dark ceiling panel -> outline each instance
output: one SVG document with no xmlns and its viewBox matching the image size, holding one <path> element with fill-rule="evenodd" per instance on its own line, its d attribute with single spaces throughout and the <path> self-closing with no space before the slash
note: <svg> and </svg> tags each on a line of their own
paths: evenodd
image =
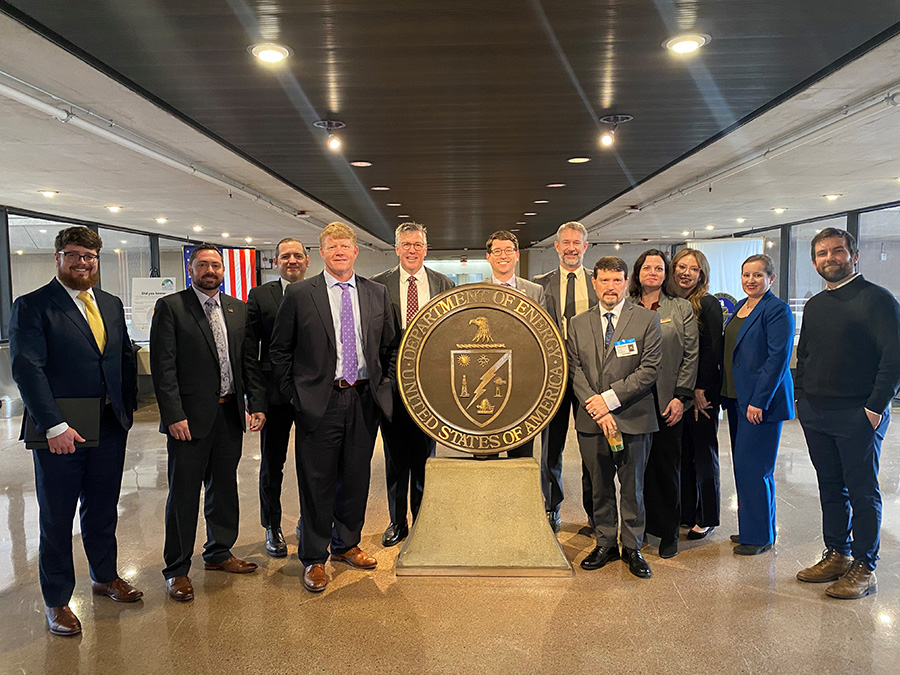
<svg viewBox="0 0 900 675">
<path fill-rule="evenodd" d="M 71 0 L 15 0 L 12 4 L 24 14 L 274 172 L 387 241 L 402 212 L 429 226 L 429 243 L 443 249 L 481 246 L 490 230 L 520 226 L 522 243 L 545 238 L 562 222 L 583 215 L 765 107 L 878 36 L 898 30 L 896 0 L 778 0 L 763 2 L 666 2 L 662 0 L 538 2 L 530 1 L 379 2 L 262 0 L 166 0 L 82 2 Z M 288 68 L 277 72 L 260 67 L 245 49 L 266 36 L 294 49 Z M 667 37 L 689 30 L 711 34 L 714 40 L 692 59 L 675 59 L 660 46 Z M 612 113 L 631 113 L 636 119 L 619 130 L 614 152 L 599 149 L 597 117 Z M 310 126 L 313 120 L 331 116 L 347 122 L 342 154 L 325 149 L 325 133 Z M 369 159 L 375 166 L 360 170 L 347 165 L 351 159 Z M 589 164 L 571 165 L 565 159 L 579 154 L 593 158 Z M 545 189 L 549 182 L 566 182 L 565 189 Z M 391 192 L 371 192 L 372 185 L 389 185 Z M 384 206 L 397 200 L 401 209 Z"/>
</svg>

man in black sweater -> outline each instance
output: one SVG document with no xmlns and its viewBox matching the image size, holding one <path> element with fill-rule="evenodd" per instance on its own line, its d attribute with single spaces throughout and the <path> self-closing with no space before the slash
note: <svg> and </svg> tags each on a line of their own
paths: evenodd
<svg viewBox="0 0 900 675">
<path fill-rule="evenodd" d="M 795 389 L 798 400 L 797 411 L 817 475 L 823 515 L 823 534 L 826 550 L 818 563 L 797 573 L 798 580 L 808 582 L 833 582 L 825 590 L 829 596 L 842 599 L 857 599 L 876 592 L 875 568 L 879 550 L 882 501 L 878 480 L 881 445 L 890 420 L 890 404 L 900 385 L 900 305 L 888 290 L 867 281 L 854 270 L 858 259 L 857 243 L 850 232 L 828 227 L 817 234 L 810 243 L 813 265 L 826 282 L 826 290 L 811 298 L 805 306 L 797 356 Z"/>
</svg>

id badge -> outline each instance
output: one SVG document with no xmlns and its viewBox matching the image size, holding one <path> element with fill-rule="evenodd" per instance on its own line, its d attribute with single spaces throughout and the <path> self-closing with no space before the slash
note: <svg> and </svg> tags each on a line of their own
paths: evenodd
<svg viewBox="0 0 900 675">
<path fill-rule="evenodd" d="M 638 353 L 636 342 L 634 338 L 622 340 L 614 342 L 614 344 L 617 357 L 622 357 L 634 355 Z"/>
</svg>

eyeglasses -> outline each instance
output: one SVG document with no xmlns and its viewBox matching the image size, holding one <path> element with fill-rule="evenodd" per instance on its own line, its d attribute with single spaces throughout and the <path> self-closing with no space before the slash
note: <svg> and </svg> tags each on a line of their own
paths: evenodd
<svg viewBox="0 0 900 675">
<path fill-rule="evenodd" d="M 492 249 L 490 252 L 491 255 L 498 256 L 507 256 L 512 257 L 518 249 L 512 248 L 504 248 L 502 249 Z"/>
<path fill-rule="evenodd" d="M 693 274 L 699 274 L 702 270 L 698 267 L 690 267 L 686 265 L 681 264 L 677 264 L 675 268 L 678 273 L 684 273 L 689 271 Z"/>
<path fill-rule="evenodd" d="M 71 251 L 65 251 L 67 252 L 60 251 L 59 254 L 63 256 L 69 263 L 76 263 L 80 261 L 83 261 L 87 263 L 95 263 L 99 260 L 99 256 L 95 254 L 81 254 Z"/>
<path fill-rule="evenodd" d="M 421 242 L 403 242 L 398 245 L 402 250 L 407 251 L 411 250 L 420 251 L 424 249 L 426 245 Z"/>
</svg>

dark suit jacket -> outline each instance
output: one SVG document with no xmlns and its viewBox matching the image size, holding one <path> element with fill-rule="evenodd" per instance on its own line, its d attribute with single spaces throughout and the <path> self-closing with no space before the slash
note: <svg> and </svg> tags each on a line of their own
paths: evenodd
<svg viewBox="0 0 900 675">
<path fill-rule="evenodd" d="M 293 402 L 298 414 L 298 425 L 308 432 L 314 430 L 324 415 L 328 405 L 334 381 L 337 360 L 336 341 L 324 272 L 309 279 L 291 284 L 287 290 L 276 318 L 269 353 L 274 375 L 281 389 Z M 382 412 L 389 420 L 392 414 L 392 385 L 389 377 L 391 357 L 395 344 L 394 316 L 387 287 L 357 275 L 357 291 L 363 338 L 363 351 L 368 369 L 371 391 Z"/>
<path fill-rule="evenodd" d="M 563 330 L 563 321 L 565 309 L 565 298 L 560 296 L 560 280 L 561 268 L 557 268 L 544 274 L 535 276 L 533 281 L 543 287 L 547 299 L 547 309 L 561 331 Z M 589 309 L 599 302 L 591 282 L 592 270 L 584 269 Z M 548 299 L 552 297 L 552 302 Z"/>
<path fill-rule="evenodd" d="M 50 283 L 17 299 L 13 305 L 9 327 L 9 334 L 12 375 L 18 387 L 28 414 L 32 416 L 37 431 L 42 432 L 65 421 L 55 402 L 56 398 L 108 398 L 117 419 L 124 429 L 130 429 L 137 400 L 137 376 L 135 355 L 126 329 L 122 302 L 117 297 L 94 288 L 96 303 L 105 327 L 107 342 L 102 356 L 86 320 L 66 290 L 56 278 Z"/>
<path fill-rule="evenodd" d="M 723 343 L 723 316 L 721 304 L 714 296 L 707 294 L 701 300 L 701 312 L 699 318 L 699 343 L 698 366 L 695 388 L 704 390 L 708 401 L 718 408 L 722 383 L 721 371 Z"/>
<path fill-rule="evenodd" d="M 402 322 L 400 288 L 400 269 L 399 265 L 373 276 L 370 280 L 383 284 L 388 290 L 395 320 L 395 330 L 398 335 L 403 335 Z M 425 266 L 426 275 L 429 285 L 429 297 L 433 298 L 441 293 L 456 286 L 450 278 Z"/>
<path fill-rule="evenodd" d="M 633 304 L 626 299 L 608 350 L 604 350 L 603 337 L 605 333 L 601 316 L 602 307 L 598 304 L 590 310 L 577 315 L 571 319 L 567 344 L 570 377 L 579 405 L 575 418 L 576 430 L 583 433 L 598 434 L 602 430 L 584 407 L 587 399 L 612 388 L 621 405 L 613 413 L 617 426 L 623 433 L 634 434 L 652 433 L 658 430 L 657 417 L 651 388 L 659 376 L 662 350 L 662 341 L 659 314 Z M 634 338 L 638 353 L 623 357 L 617 356 L 614 342 Z"/>
<path fill-rule="evenodd" d="M 739 408 L 742 415 L 746 415 L 747 406 L 752 405 L 763 410 L 763 422 L 788 420 L 794 418 L 794 393 L 792 377 L 790 371 L 790 361 L 795 333 L 795 322 L 790 307 L 768 290 L 752 312 L 744 321 L 739 331 L 733 355 L 726 354 L 724 358 L 732 357 L 734 384 Z M 746 302 L 745 297 L 735 308 L 732 319 Z"/>
<path fill-rule="evenodd" d="M 248 354 L 258 354 L 261 371 L 266 385 L 268 404 L 286 404 L 291 401 L 281 391 L 273 374 L 269 351 L 276 315 L 283 298 L 283 286 L 280 279 L 252 288 L 249 292 L 247 304 L 248 320 L 246 334 Z"/>
<path fill-rule="evenodd" d="M 189 287 L 182 291 L 159 299 L 155 307 L 150 334 L 150 357 L 153 383 L 161 417 L 160 432 L 167 433 L 169 425 L 187 419 L 192 438 L 203 438 L 211 432 L 218 408 L 220 376 L 218 357 L 212 332 L 205 312 L 193 288 Z M 247 312 L 245 302 L 220 292 L 219 299 L 225 320 L 230 358 L 241 426 L 245 428 L 244 397 L 246 393 L 251 412 L 267 412 L 265 389 L 256 355 L 245 350 L 245 335 Z"/>
</svg>

